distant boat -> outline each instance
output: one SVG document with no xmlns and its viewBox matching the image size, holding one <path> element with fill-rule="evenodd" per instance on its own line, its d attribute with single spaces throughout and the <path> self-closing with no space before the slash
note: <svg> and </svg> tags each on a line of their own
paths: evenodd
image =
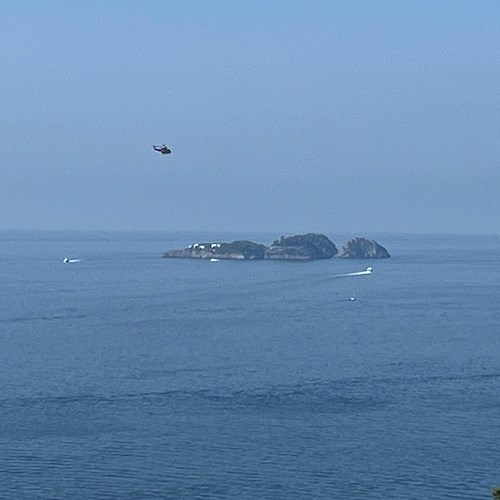
<svg viewBox="0 0 500 500">
<path fill-rule="evenodd" d="M 354 273 L 350 273 L 347 275 L 351 276 L 355 276 L 368 275 L 372 274 L 373 270 L 373 268 L 371 267 L 369 267 L 364 271 Z"/>
<path fill-rule="evenodd" d="M 356 276 L 371 275 L 373 271 L 373 269 L 372 267 L 368 267 L 365 271 L 356 272 L 343 274 L 336 275 L 333 277 L 343 277 Z"/>
<path fill-rule="evenodd" d="M 63 263 L 76 263 L 81 262 L 81 259 L 72 259 L 64 258 Z"/>
<path fill-rule="evenodd" d="M 216 258 L 212 258 L 211 257 L 210 262 L 217 262 L 220 260 Z"/>
</svg>

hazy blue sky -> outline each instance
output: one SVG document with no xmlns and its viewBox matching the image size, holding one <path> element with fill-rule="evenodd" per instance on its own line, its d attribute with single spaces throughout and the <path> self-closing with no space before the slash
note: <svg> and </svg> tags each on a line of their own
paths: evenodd
<svg viewBox="0 0 500 500">
<path fill-rule="evenodd" d="M 0 5 L 0 146 L 0 228 L 88 229 L 239 230 L 350 232 L 425 232 L 500 233 L 500 4 L 498 0 L 403 1 L 307 0 L 149 1 L 37 1 L 3 0 Z M 151 149 L 153 143 L 168 143 L 174 152 L 165 158 Z"/>
</svg>

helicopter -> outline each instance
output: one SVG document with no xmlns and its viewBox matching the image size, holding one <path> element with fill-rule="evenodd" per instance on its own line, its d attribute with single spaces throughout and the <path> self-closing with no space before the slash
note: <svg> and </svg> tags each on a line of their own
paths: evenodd
<svg viewBox="0 0 500 500">
<path fill-rule="evenodd" d="M 166 155 L 171 153 L 171 149 L 170 149 L 164 144 L 160 146 L 157 146 L 153 145 L 153 149 L 156 151 L 160 152 L 161 154 Z"/>
</svg>

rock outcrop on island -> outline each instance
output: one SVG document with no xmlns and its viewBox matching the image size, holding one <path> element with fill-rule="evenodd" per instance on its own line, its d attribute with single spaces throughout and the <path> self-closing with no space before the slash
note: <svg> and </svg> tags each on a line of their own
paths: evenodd
<svg viewBox="0 0 500 500">
<path fill-rule="evenodd" d="M 308 234 L 285 237 L 283 236 L 268 246 L 244 240 L 240 240 L 229 243 L 217 242 L 195 243 L 183 249 L 169 250 L 162 255 L 163 258 L 184 258 L 230 260 L 284 260 L 307 261 L 326 259 L 330 259 L 335 256 L 343 258 L 386 258 L 390 256 L 384 248 L 373 241 L 362 238 L 355 238 L 342 247 L 342 251 L 338 252 L 337 246 L 324 234 L 308 233 Z"/>
<path fill-rule="evenodd" d="M 167 251 L 161 256 L 164 258 L 187 258 L 210 259 L 252 260 L 263 260 L 267 246 L 244 240 L 228 243 L 195 243 L 184 249 Z"/>
<path fill-rule="evenodd" d="M 345 244 L 342 247 L 341 251 L 335 257 L 342 258 L 366 259 L 381 258 L 389 258 L 390 256 L 387 250 L 376 242 L 365 238 L 356 237 L 356 238 L 350 240 Z"/>
<path fill-rule="evenodd" d="M 289 237 L 282 237 L 274 242 L 271 246 L 267 248 L 264 258 L 275 260 L 309 260 L 330 259 L 339 251 L 334 244 L 326 235 L 310 233 L 303 235 L 297 235 Z"/>
</svg>

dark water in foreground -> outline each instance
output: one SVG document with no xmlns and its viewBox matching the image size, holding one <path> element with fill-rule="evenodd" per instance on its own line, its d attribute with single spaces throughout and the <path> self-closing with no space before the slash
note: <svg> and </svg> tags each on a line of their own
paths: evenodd
<svg viewBox="0 0 500 500">
<path fill-rule="evenodd" d="M 73 498 L 416 499 L 489 499 L 492 485 L 500 484 L 500 238 L 379 236 L 375 238 L 392 252 L 392 259 L 368 262 L 335 260 L 310 263 L 251 262 L 216 262 L 158 259 L 163 250 L 218 236 L 146 233 L 53 233 L 0 231 L 0 498 Z M 331 279 L 336 274 L 361 270 L 373 264 L 373 276 Z M 79 264 L 63 265 L 63 257 L 83 258 Z M 268 244 L 273 237 L 252 235 L 252 239 Z M 346 239 L 330 235 L 338 245 Z"/>
</svg>

